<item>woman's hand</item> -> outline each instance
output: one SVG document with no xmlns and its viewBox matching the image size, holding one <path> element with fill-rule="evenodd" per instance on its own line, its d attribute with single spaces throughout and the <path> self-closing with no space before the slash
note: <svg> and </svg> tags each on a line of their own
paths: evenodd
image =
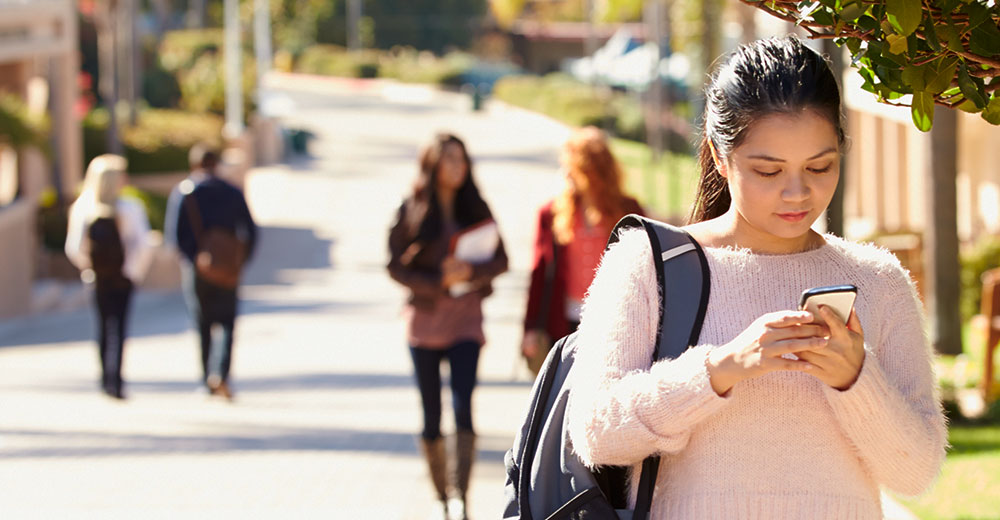
<svg viewBox="0 0 1000 520">
<path fill-rule="evenodd" d="M 820 306 L 819 314 L 816 318 L 817 323 L 824 322 L 829 340 L 824 348 L 810 349 L 796 354 L 800 358 L 816 367 L 809 372 L 828 385 L 839 390 L 846 390 L 852 386 L 857 379 L 865 359 L 864 340 L 863 331 L 859 320 L 853 309 L 846 325 L 828 306 Z"/>
<path fill-rule="evenodd" d="M 527 359 L 531 359 L 535 357 L 541 348 L 541 331 L 535 330 L 526 330 L 521 343 L 521 354 Z"/>
<path fill-rule="evenodd" d="M 458 259 L 452 256 L 447 256 L 442 264 L 442 286 L 448 288 L 455 284 L 467 281 L 472 277 L 472 267 L 470 263 Z"/>
<path fill-rule="evenodd" d="M 783 358 L 783 354 L 797 354 L 804 351 L 816 352 L 826 346 L 826 328 L 813 322 L 813 315 L 804 311 L 781 311 L 761 316 L 738 336 L 727 344 L 710 352 L 707 362 L 708 373 L 713 388 L 721 397 L 740 381 L 775 371 L 817 371 L 809 361 Z"/>
</svg>

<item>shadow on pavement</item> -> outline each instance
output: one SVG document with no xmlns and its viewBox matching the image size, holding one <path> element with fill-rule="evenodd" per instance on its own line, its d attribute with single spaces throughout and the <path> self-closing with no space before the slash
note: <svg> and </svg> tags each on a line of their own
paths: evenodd
<svg viewBox="0 0 1000 520">
<path fill-rule="evenodd" d="M 242 284 L 246 286 L 259 285 L 290 285 L 294 282 L 286 280 L 283 274 L 287 270 L 319 270 L 332 268 L 331 258 L 334 241 L 318 237 L 312 229 L 304 228 L 261 226 L 258 232 L 258 241 L 255 252 L 243 277 Z"/>
<path fill-rule="evenodd" d="M 0 430 L 3 436 L 45 438 L 45 447 L 34 446 L 21 449 L 0 449 L 0 460 L 61 457 L 109 457 L 143 455 L 208 454 L 233 452 L 341 451 L 409 455 L 417 453 L 416 434 L 358 429 L 322 428 L 275 428 L 249 424 L 239 425 L 241 435 L 163 435 L 132 433 L 117 434 L 101 431 Z M 477 451 L 477 460 L 501 464 L 506 450 L 485 448 Z M 479 446 L 506 446 L 510 444 L 510 438 L 480 435 Z"/>
<path fill-rule="evenodd" d="M 377 389 L 392 388 L 416 389 L 412 374 L 340 373 L 313 373 L 311 374 L 290 374 L 286 376 L 270 377 L 244 377 L 234 376 L 233 382 L 235 390 L 242 396 L 251 393 L 271 393 L 284 391 Z M 126 384 L 130 392 L 170 393 L 187 394 L 195 391 L 200 387 L 195 375 L 191 379 L 148 381 L 126 378 Z M 80 383 L 67 382 L 54 385 L 50 384 L 28 385 L 30 387 L 49 392 L 84 393 L 93 393 L 93 384 L 80 382 Z M 527 388 L 531 386 L 531 381 L 490 380 L 479 380 L 477 387 L 502 388 Z M 449 383 L 447 376 L 443 376 L 443 387 L 447 387 Z"/>
</svg>

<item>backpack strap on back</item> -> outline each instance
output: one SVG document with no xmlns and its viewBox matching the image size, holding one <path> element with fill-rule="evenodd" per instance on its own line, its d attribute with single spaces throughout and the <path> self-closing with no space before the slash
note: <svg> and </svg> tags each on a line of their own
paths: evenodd
<svg viewBox="0 0 1000 520">
<path fill-rule="evenodd" d="M 651 361 L 677 358 L 690 346 L 697 342 L 707 307 L 710 290 L 710 278 L 707 260 L 701 247 L 694 238 L 680 228 L 630 213 L 622 218 L 616 225 L 609 238 L 608 246 L 619 240 L 621 231 L 640 227 L 645 230 L 650 241 L 655 269 L 661 297 L 661 309 L 658 328 L 659 333 Z M 633 520 L 645 520 L 650 510 L 659 462 L 659 456 L 650 456 L 644 460 L 637 490 L 637 500 L 633 515 Z M 698 306 L 692 305 L 696 295 Z"/>
</svg>

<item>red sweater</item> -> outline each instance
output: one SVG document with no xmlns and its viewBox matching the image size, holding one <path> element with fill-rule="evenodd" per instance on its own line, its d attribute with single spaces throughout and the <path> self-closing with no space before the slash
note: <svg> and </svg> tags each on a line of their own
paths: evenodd
<svg viewBox="0 0 1000 520">
<path fill-rule="evenodd" d="M 552 226 L 554 216 L 552 210 L 552 200 L 539 207 L 536 222 L 536 227 L 531 276 L 524 322 L 524 330 L 543 328 L 553 340 L 557 339 L 570 333 L 569 324 L 565 314 L 568 269 L 565 248 L 556 243 Z M 555 267 L 548 309 L 543 314 L 542 309 L 545 289 L 546 271 L 552 262 L 555 257 Z M 633 198 L 626 198 L 625 206 L 628 213 L 644 214 L 641 206 Z"/>
</svg>

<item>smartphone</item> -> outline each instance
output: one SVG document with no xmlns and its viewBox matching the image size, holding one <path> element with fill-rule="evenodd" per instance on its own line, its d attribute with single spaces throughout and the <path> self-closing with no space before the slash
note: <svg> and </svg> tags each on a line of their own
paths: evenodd
<svg viewBox="0 0 1000 520">
<path fill-rule="evenodd" d="M 818 287 L 805 290 L 802 294 L 800 302 L 800 310 L 806 310 L 819 317 L 819 305 L 827 306 L 840 318 L 846 323 L 851 313 L 857 294 L 857 288 L 853 285 L 842 285 Z"/>
</svg>

